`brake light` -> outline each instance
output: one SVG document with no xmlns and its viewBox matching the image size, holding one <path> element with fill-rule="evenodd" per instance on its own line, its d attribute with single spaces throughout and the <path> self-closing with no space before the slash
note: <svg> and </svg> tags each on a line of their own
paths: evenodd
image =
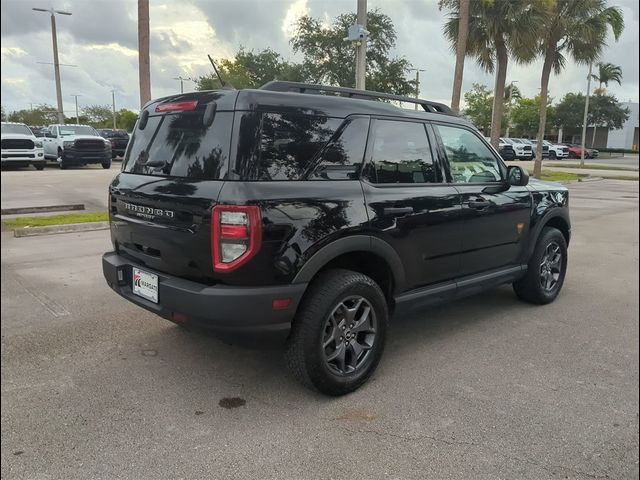
<svg viewBox="0 0 640 480">
<path fill-rule="evenodd" d="M 261 244 L 261 231 L 260 210 L 258 206 L 217 205 L 213 209 L 211 227 L 211 243 L 213 267 L 215 272 L 230 272 L 245 264 L 259 251 Z"/>
<path fill-rule="evenodd" d="M 197 99 L 192 101 L 188 101 L 176 102 L 160 104 L 155 108 L 155 112 L 164 113 L 176 112 L 187 111 L 191 111 L 196 109 L 197 105 Z"/>
</svg>

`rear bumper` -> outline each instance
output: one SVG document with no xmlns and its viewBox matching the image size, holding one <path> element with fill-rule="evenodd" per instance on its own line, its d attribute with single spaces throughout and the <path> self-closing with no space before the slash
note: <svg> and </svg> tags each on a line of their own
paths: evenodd
<svg viewBox="0 0 640 480">
<path fill-rule="evenodd" d="M 298 305 L 308 284 L 295 284 L 264 287 L 247 287 L 209 286 L 152 270 L 142 265 L 137 265 L 114 252 L 108 252 L 102 256 L 103 274 L 110 287 L 117 293 L 131 302 L 175 323 L 190 324 L 221 332 L 238 333 L 250 333 L 288 332 Z M 132 267 L 137 267 L 158 276 L 158 300 L 157 304 L 133 294 L 131 285 L 132 279 Z M 271 307 L 273 299 L 291 298 L 291 303 L 287 308 L 275 310 Z M 180 314 L 182 318 L 176 318 L 175 314 Z"/>
</svg>

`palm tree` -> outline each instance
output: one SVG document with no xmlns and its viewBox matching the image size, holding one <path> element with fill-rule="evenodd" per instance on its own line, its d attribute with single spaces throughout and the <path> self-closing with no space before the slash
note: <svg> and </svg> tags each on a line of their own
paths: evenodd
<svg viewBox="0 0 640 480">
<path fill-rule="evenodd" d="M 531 61 L 535 56 L 535 47 L 536 29 L 531 26 L 537 24 L 536 18 L 537 10 L 532 7 L 532 2 L 524 0 L 474 0 L 470 5 L 469 31 L 466 52 L 467 56 L 475 58 L 478 64 L 488 73 L 495 73 L 496 78 L 495 82 L 491 129 L 491 144 L 498 148 L 503 112 L 503 102 L 508 61 L 510 56 L 517 61 L 524 63 Z M 458 35 L 461 20 L 460 2 L 456 0 L 442 0 L 442 4 L 450 9 L 449 19 L 444 26 L 444 33 L 451 43 L 457 47 Z"/>
<path fill-rule="evenodd" d="M 599 57 L 606 43 L 606 37 L 609 25 L 612 29 L 616 42 L 620 36 L 624 27 L 624 22 L 620 8 L 607 6 L 605 0 L 556 0 L 552 2 L 541 2 L 537 4 L 543 19 L 540 26 L 539 52 L 544 58 L 543 68 L 541 76 L 541 93 L 540 123 L 533 176 L 540 178 L 542 166 L 542 143 L 546 129 L 546 121 L 549 78 L 552 70 L 558 75 L 565 68 L 568 54 L 577 64 L 589 64 Z"/>
<path fill-rule="evenodd" d="M 609 82 L 615 82 L 621 85 L 622 77 L 622 71 L 620 67 L 611 63 L 607 63 L 599 62 L 597 65 L 599 70 L 598 74 L 592 74 L 591 78 L 598 82 L 599 82 L 599 90 L 604 93 L 604 87 L 608 87 Z"/>
<path fill-rule="evenodd" d="M 451 8 L 458 8 L 459 15 L 459 20 L 457 36 L 457 41 L 455 45 L 456 59 L 452 94 L 451 107 L 454 112 L 459 113 L 464 66 L 464 62 L 466 54 L 468 34 L 469 20 L 470 0 L 440 0 L 439 4 L 440 10 L 444 7 Z"/>
<path fill-rule="evenodd" d="M 510 132 L 511 120 L 511 114 L 513 102 L 514 98 L 516 100 L 522 98 L 521 92 L 519 88 L 515 85 L 515 80 L 505 87 L 504 101 L 505 103 L 505 115 L 507 122 L 505 137 L 509 137 Z"/>
</svg>

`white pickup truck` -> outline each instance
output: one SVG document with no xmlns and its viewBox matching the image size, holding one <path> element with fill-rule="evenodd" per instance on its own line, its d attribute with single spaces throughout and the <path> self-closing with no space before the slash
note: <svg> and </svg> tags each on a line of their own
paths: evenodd
<svg viewBox="0 0 640 480">
<path fill-rule="evenodd" d="M 74 165 L 83 165 L 99 163 L 106 169 L 110 168 L 112 158 L 111 143 L 100 135 L 93 127 L 84 125 L 50 125 L 43 138 L 45 158 L 57 161 L 61 169 Z"/>
<path fill-rule="evenodd" d="M 21 123 L 1 122 L 1 165 L 3 169 L 8 165 L 17 166 L 24 166 L 33 165 L 37 170 L 41 170 L 45 167 L 46 161 L 43 154 L 43 142 L 35 136 L 29 127 Z"/>
</svg>

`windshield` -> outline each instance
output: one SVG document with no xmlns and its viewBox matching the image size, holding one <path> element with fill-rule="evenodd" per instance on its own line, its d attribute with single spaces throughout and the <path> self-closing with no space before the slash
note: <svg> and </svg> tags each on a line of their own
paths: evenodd
<svg viewBox="0 0 640 480">
<path fill-rule="evenodd" d="M 83 126 L 65 125 L 59 127 L 61 136 L 80 135 L 99 136 L 97 132 L 94 128 L 87 126 Z"/>
<path fill-rule="evenodd" d="M 26 125 L 14 124 L 1 124 L 1 134 L 15 134 L 30 135 L 34 135 L 31 131 Z"/>
</svg>

